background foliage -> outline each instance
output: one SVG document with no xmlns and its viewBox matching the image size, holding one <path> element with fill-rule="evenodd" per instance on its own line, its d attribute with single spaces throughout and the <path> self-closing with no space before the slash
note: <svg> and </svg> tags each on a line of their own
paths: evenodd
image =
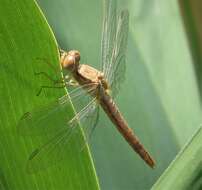
<svg viewBox="0 0 202 190">
<path fill-rule="evenodd" d="M 25 167 L 28 157 L 32 151 L 50 139 L 49 136 L 31 138 L 31 136 L 23 137 L 16 133 L 16 126 L 22 114 L 41 105 L 51 102 L 61 95 L 67 93 L 63 90 L 48 90 L 39 97 L 35 96 L 41 85 L 51 85 L 49 81 L 43 77 L 35 76 L 34 72 L 45 71 L 56 78 L 61 76 L 56 74 L 49 66 L 42 61 L 37 61 L 37 58 L 47 58 L 53 66 L 59 69 L 59 59 L 56 42 L 48 25 L 37 6 L 33 1 L 27 0 L 22 0 L 18 1 L 1 1 L 0 12 L 0 42 L 1 46 L 0 51 L 0 102 L 0 135 L 0 189 L 30 189 L 98 189 L 98 183 L 96 179 L 95 173 L 87 147 L 82 153 L 78 141 L 84 142 L 81 134 L 71 142 L 70 146 L 66 151 L 66 159 L 56 166 L 51 167 L 46 170 L 33 174 L 28 174 Z M 66 114 L 74 114 L 70 106 Z M 57 126 L 60 127 L 60 121 Z"/>
</svg>

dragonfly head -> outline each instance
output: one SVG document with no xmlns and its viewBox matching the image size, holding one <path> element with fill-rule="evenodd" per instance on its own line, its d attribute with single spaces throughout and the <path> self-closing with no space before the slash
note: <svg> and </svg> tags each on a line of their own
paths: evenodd
<svg viewBox="0 0 202 190">
<path fill-rule="evenodd" d="M 71 72 L 73 72 L 77 70 L 79 65 L 80 57 L 80 52 L 76 50 L 72 50 L 68 52 L 63 52 L 61 55 L 61 57 L 60 61 L 63 69 L 65 69 Z"/>
</svg>

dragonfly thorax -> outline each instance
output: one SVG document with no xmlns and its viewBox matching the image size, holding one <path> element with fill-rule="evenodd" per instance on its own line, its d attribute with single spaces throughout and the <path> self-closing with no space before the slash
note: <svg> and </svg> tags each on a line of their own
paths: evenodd
<svg viewBox="0 0 202 190">
<path fill-rule="evenodd" d="M 61 56 L 60 62 L 63 69 L 67 70 L 71 72 L 73 72 L 77 70 L 79 65 L 80 58 L 80 54 L 79 51 L 75 50 L 72 50 L 68 52 L 63 52 Z"/>
<path fill-rule="evenodd" d="M 93 67 L 90 66 L 85 64 L 81 64 L 79 65 L 76 75 L 78 76 L 75 76 L 77 81 L 83 81 L 85 83 L 97 83 L 97 84 L 99 83 L 101 78 L 102 78 L 102 73 Z M 82 82 L 81 83 L 82 85 Z"/>
<path fill-rule="evenodd" d="M 105 91 L 108 93 L 110 92 L 110 88 L 108 83 L 104 77 L 103 77 L 100 79 L 101 83 L 101 84 Z"/>
</svg>

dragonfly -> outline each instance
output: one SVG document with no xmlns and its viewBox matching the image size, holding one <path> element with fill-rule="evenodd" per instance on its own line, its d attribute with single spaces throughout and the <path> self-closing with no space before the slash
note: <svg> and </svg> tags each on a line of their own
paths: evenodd
<svg viewBox="0 0 202 190">
<path fill-rule="evenodd" d="M 125 78 L 124 74 L 126 65 L 126 53 L 128 37 L 129 21 L 129 13 L 127 9 L 122 10 L 118 12 L 116 2 L 115 0 L 104 0 L 104 11 L 103 26 L 101 44 L 101 70 L 98 70 L 89 65 L 80 63 L 80 52 L 76 50 L 66 51 L 60 49 L 60 62 L 62 69 L 65 73 L 64 78 L 65 86 L 71 85 L 75 88 L 70 93 L 65 95 L 49 105 L 38 108 L 30 112 L 25 113 L 20 120 L 18 126 L 18 130 L 23 134 L 32 134 L 43 135 L 52 131 L 55 133 L 54 137 L 33 152 L 28 159 L 28 170 L 35 171 L 45 168 L 57 162 L 65 157 L 64 154 L 66 147 L 69 143 L 71 138 L 75 135 L 78 128 L 78 123 L 82 123 L 82 126 L 87 126 L 86 130 L 92 132 L 97 125 L 99 117 L 99 109 L 102 108 L 111 121 L 120 133 L 136 153 L 153 169 L 155 165 L 155 161 L 141 143 L 120 112 L 115 102 L 115 99 L 120 90 L 122 84 Z M 66 107 L 72 103 L 76 108 L 76 104 L 81 106 L 75 110 L 75 115 L 70 117 L 66 113 Z M 60 126 L 58 126 L 56 117 L 60 118 Z M 85 99 L 84 103 L 80 103 Z M 47 120 L 49 121 L 47 126 Z"/>
</svg>

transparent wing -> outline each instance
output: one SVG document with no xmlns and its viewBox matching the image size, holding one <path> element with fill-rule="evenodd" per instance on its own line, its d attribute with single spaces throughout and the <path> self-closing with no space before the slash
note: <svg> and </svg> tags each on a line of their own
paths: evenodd
<svg viewBox="0 0 202 190">
<path fill-rule="evenodd" d="M 122 10 L 118 17 L 117 29 L 116 34 L 116 38 L 112 53 L 112 56 L 106 72 L 106 77 L 109 82 L 110 86 L 111 84 L 112 92 L 113 94 L 117 94 L 118 91 L 121 83 L 124 80 L 125 76 L 125 65 L 127 41 L 128 34 L 129 14 L 127 10 Z"/>
<path fill-rule="evenodd" d="M 79 126 L 78 128 L 78 123 L 80 122 L 85 123 L 88 119 L 90 115 L 92 116 L 93 111 L 97 108 L 96 99 L 97 98 L 95 98 L 90 101 L 88 105 L 87 105 L 78 113 L 67 123 L 65 128 L 61 129 L 51 140 L 44 145 L 34 151 L 30 156 L 28 160 L 27 167 L 27 169 L 29 173 L 33 173 L 46 168 L 54 164 L 56 164 L 68 156 L 68 149 L 70 144 L 72 144 L 68 142 L 71 142 L 75 140 L 74 135 L 76 135 L 80 130 Z"/>
<path fill-rule="evenodd" d="M 78 120 L 77 117 L 79 118 L 79 121 L 81 121 L 83 132 L 84 130 L 86 143 L 88 142 L 94 130 L 97 125 L 99 118 L 99 107 L 97 103 L 96 99 L 93 99 L 91 103 L 90 102 L 90 106 L 86 106 L 86 109 L 80 111 L 70 122 L 78 122 L 75 120 Z M 83 113 L 86 112 L 88 113 Z M 86 118 L 83 118 L 84 117 Z"/>
<path fill-rule="evenodd" d="M 95 103 L 93 107 L 92 105 L 90 110 L 89 108 L 89 113 L 85 121 L 86 122 L 82 122 L 82 126 L 85 134 L 85 139 L 87 144 L 88 143 L 98 123 L 99 119 L 99 107 L 97 103 L 96 104 Z"/>
<path fill-rule="evenodd" d="M 122 55 L 124 56 L 118 58 L 117 61 L 116 65 L 114 69 L 113 73 L 111 73 L 111 78 L 110 75 L 108 80 L 111 81 L 110 84 L 112 92 L 112 97 L 116 97 L 117 93 L 118 94 L 121 87 L 121 85 L 125 79 L 126 66 L 125 61 L 125 55 Z"/>
<path fill-rule="evenodd" d="M 119 15 L 118 16 L 118 21 L 111 15 L 115 15 L 117 14 L 112 12 L 116 12 L 116 5 L 115 8 L 108 8 L 108 10 L 105 6 L 105 9 L 107 9 L 105 18 L 105 22 L 109 22 L 109 24 L 104 24 L 103 30 L 102 49 L 102 59 L 103 71 L 108 82 L 111 87 L 112 91 L 112 95 L 116 95 L 118 93 L 120 86 L 121 82 L 124 80 L 125 76 L 125 58 L 127 42 L 128 33 L 129 15 L 128 11 L 126 10 L 121 11 Z M 112 1 L 105 1 L 105 4 L 109 3 L 112 7 Z M 110 22 L 115 20 L 116 25 L 110 23 Z M 112 29 L 105 30 L 106 26 L 110 28 Z M 108 11 L 112 11 L 109 14 Z M 112 18 L 109 17 L 111 16 Z"/>
<path fill-rule="evenodd" d="M 66 123 L 67 125 L 68 121 L 72 119 L 73 115 L 73 114 L 68 112 L 68 107 L 72 105 L 72 102 L 74 105 L 77 113 L 84 107 L 92 100 L 91 96 L 87 94 L 87 92 L 91 92 L 95 89 L 94 88 L 92 84 L 87 84 L 89 85 L 85 85 L 86 90 L 83 90 L 83 87 L 79 87 L 73 90 L 67 95 L 64 96 L 56 101 L 42 107 L 38 107 L 38 108 L 24 114 L 21 118 L 17 126 L 17 129 L 20 134 L 27 135 L 43 135 L 49 133 L 55 133 L 63 128 L 66 128 Z"/>
<path fill-rule="evenodd" d="M 114 45 L 116 34 L 117 21 L 116 10 L 116 0 L 104 0 L 104 12 L 103 25 L 102 38 L 101 42 L 102 66 L 102 70 L 105 74 L 106 73 L 107 67 L 109 64 L 110 59 Z"/>
</svg>

